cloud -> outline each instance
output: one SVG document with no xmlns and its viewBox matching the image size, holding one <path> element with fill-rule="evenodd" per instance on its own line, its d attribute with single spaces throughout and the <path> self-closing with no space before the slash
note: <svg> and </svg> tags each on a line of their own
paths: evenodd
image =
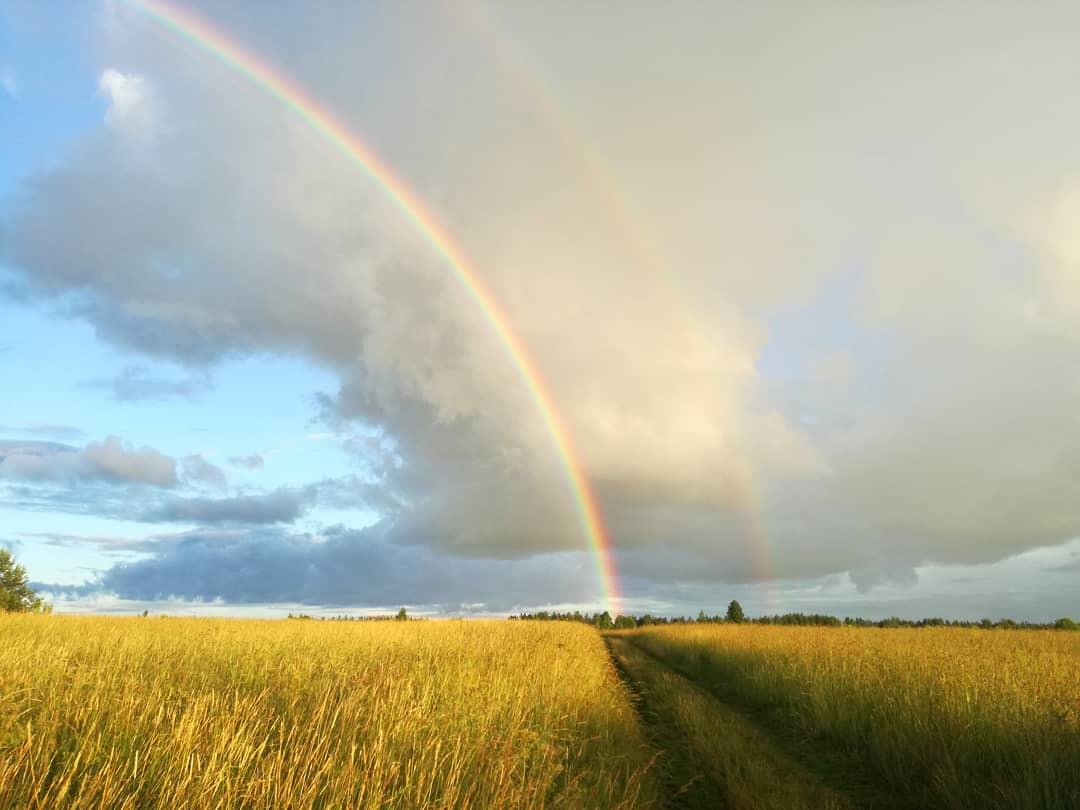
<svg viewBox="0 0 1080 810">
<path fill-rule="evenodd" d="M 244 523 L 255 524 L 291 523 L 298 519 L 311 503 L 313 493 L 282 488 L 262 495 L 241 495 L 216 499 L 199 497 L 187 498 L 171 498 L 151 507 L 139 515 L 140 520 L 148 522 L 182 522 L 208 524 Z"/>
<path fill-rule="evenodd" d="M 149 447 L 137 448 L 131 447 L 115 436 L 111 436 L 99 443 L 90 443 L 81 451 L 81 456 L 95 473 L 114 480 L 135 482 L 167 487 L 177 485 L 176 464 L 175 460 Z"/>
<path fill-rule="evenodd" d="M 36 479 L 65 477 L 75 474 L 80 467 L 77 448 L 53 442 L 33 441 L 22 442 L 6 441 L 0 444 L 0 476 L 8 478 Z"/>
<path fill-rule="evenodd" d="M 79 428 L 67 425 L 57 425 L 34 423 L 26 423 L 18 425 L 0 425 L 0 433 L 17 434 L 32 436 L 49 436 L 61 439 L 78 439 L 85 436 L 85 432 Z"/>
<path fill-rule="evenodd" d="M 119 375 L 111 379 L 103 379 L 99 378 L 83 381 L 80 385 L 85 388 L 110 390 L 114 398 L 120 402 L 135 402 L 147 400 L 164 400 L 172 398 L 190 399 L 210 389 L 213 385 L 210 376 L 205 373 L 191 375 L 181 379 L 170 379 L 152 376 L 146 366 L 130 365 L 124 368 Z"/>
<path fill-rule="evenodd" d="M 302 604 L 373 605 L 415 604 L 418 597 L 430 605 L 481 601 L 495 610 L 510 609 L 517 605 L 579 600 L 590 596 L 592 574 L 582 565 L 581 554 L 555 555 L 523 563 L 459 559 L 414 546 L 402 547 L 387 542 L 378 526 L 359 531 L 332 527 L 316 537 L 273 529 L 219 531 L 197 530 L 157 544 L 152 554 L 144 559 L 114 565 L 83 590 L 111 592 L 125 599 L 221 599 L 231 603 L 293 602 Z"/>
<path fill-rule="evenodd" d="M 108 102 L 105 118 L 106 123 L 115 130 L 124 134 L 144 139 L 154 135 L 158 125 L 154 94 L 150 84 L 144 77 L 134 73 L 125 73 L 113 68 L 108 68 L 101 73 L 98 82 L 98 89 Z"/>
<path fill-rule="evenodd" d="M 962 8 L 945 11 L 933 28 L 913 8 L 868 6 L 855 13 L 756 7 L 732 19 L 725 8 L 667 15 L 658 30 L 654 5 L 630 3 L 616 22 L 599 9 L 581 10 L 572 33 L 550 8 L 505 7 L 497 13 L 575 121 L 551 122 L 504 64 L 453 17 L 433 19 L 406 7 L 359 24 L 358 9 L 320 16 L 286 36 L 273 20 L 224 9 L 219 22 L 245 41 L 259 42 L 402 175 L 471 258 L 537 369 L 601 503 L 628 577 L 654 572 L 675 584 L 852 574 L 873 591 L 909 582 L 923 563 L 983 563 L 1080 534 L 1080 398 L 1075 368 L 1079 336 L 1077 124 L 1069 77 L 1078 60 L 1066 23 L 994 8 L 974 33 Z M 337 373 L 341 385 L 318 400 L 328 432 L 374 437 L 345 444 L 363 474 L 334 497 L 376 507 L 385 518 L 378 553 L 461 558 L 462 571 L 488 573 L 483 560 L 549 555 L 583 546 L 580 522 L 553 442 L 517 369 L 474 301 L 372 183 L 262 92 L 226 78 L 220 64 L 148 32 L 146 19 L 119 11 L 115 25 L 131 34 L 103 43 L 109 63 L 131 67 L 102 74 L 108 121 L 57 168 L 26 180 L 5 219 L 0 251 L 31 303 L 59 302 L 119 348 L 204 373 L 224 358 L 251 352 L 304 357 Z M 116 142 L 143 114 L 175 111 L 144 145 L 146 160 L 133 163 Z"/>
<path fill-rule="evenodd" d="M 246 456 L 233 456 L 228 459 L 229 463 L 234 466 L 250 469 L 261 469 L 265 463 L 265 459 L 263 455 L 259 453 L 254 453 Z"/>
<path fill-rule="evenodd" d="M 595 598 L 588 559 L 578 552 L 543 555 L 528 561 L 471 560 L 439 553 L 420 546 L 388 543 L 380 524 L 360 531 L 334 527 L 317 534 L 303 534 L 270 527 L 202 529 L 141 539 L 50 537 L 44 539 L 64 545 L 90 541 L 107 553 L 129 556 L 82 585 L 33 584 L 65 603 L 61 608 L 99 611 L 102 600 L 121 599 L 129 611 L 198 609 L 234 612 L 238 606 L 296 605 L 338 607 L 414 605 L 426 610 L 466 613 L 480 610 L 495 613 L 540 607 L 589 608 Z M 1047 563 L 1076 556 L 1079 540 L 1059 546 L 1035 549 L 992 564 L 920 567 L 920 591 L 894 581 L 883 582 L 870 593 L 859 589 L 849 576 L 837 575 L 784 583 L 768 590 L 740 584 L 719 589 L 706 578 L 691 582 L 673 582 L 662 572 L 624 578 L 627 610 L 685 616 L 703 608 L 710 613 L 722 613 L 729 599 L 737 598 L 752 615 L 790 611 L 817 612 L 870 618 L 948 616 L 977 620 L 983 617 L 1046 621 L 1072 613 L 1076 601 L 1068 578 L 1046 579 Z"/>
<path fill-rule="evenodd" d="M 112 555 L 128 555 L 132 552 L 151 550 L 158 537 L 136 538 L 120 536 L 92 535 L 79 535 L 67 533 L 41 532 L 21 532 L 20 536 L 26 539 L 41 542 L 49 546 L 60 548 L 78 548 L 93 547 L 104 553 Z"/>
<path fill-rule="evenodd" d="M 1062 563 L 1049 566 L 1046 570 L 1056 572 L 1069 572 L 1080 571 L 1080 552 L 1073 552 L 1068 560 Z"/>
<path fill-rule="evenodd" d="M 35 441 L 0 441 L 0 478 L 35 480 L 89 479 L 114 483 L 132 483 L 171 488 L 178 483 L 175 460 L 149 447 L 135 448 L 114 435 L 101 442 L 92 442 L 80 448 L 53 442 Z"/>
<path fill-rule="evenodd" d="M 78 285 L 76 308 L 104 337 L 123 347 L 199 368 L 236 351 L 300 351 L 340 372 L 342 389 L 325 400 L 334 418 L 376 429 L 396 444 L 392 452 L 364 449 L 363 463 L 385 491 L 384 502 L 411 510 L 401 538 L 421 537 L 471 555 L 518 556 L 581 545 L 579 525 L 555 448 L 523 382 L 473 302 L 459 294 L 437 256 L 415 238 L 359 174 L 343 173 L 337 156 L 288 126 L 267 137 L 263 122 L 279 114 L 259 96 L 243 92 L 221 104 L 205 94 L 189 95 L 166 67 L 181 54 L 164 52 L 164 63 L 149 55 L 116 55 L 154 79 L 155 94 L 188 114 L 155 145 L 171 168 L 161 173 L 152 161 L 133 170 L 104 143 L 87 179 L 60 171 L 37 187 L 35 211 L 63 199 L 62 222 L 18 219 L 11 263 L 24 268 L 68 267 L 75 277 L 46 279 L 37 269 L 23 275 L 30 286 Z M 783 421 L 749 408 L 742 387 L 753 384 L 753 331 L 733 308 L 711 324 L 691 314 L 669 288 L 638 265 L 594 260 L 604 243 L 572 226 L 583 254 L 552 265 L 551 257 L 518 255 L 519 245 L 500 260 L 498 243 L 476 245 L 482 267 L 506 271 L 487 280 L 513 308 L 511 317 L 547 372 L 591 475 L 613 489 L 633 492 L 658 504 L 672 498 L 727 510 L 744 484 L 746 453 L 761 445 L 760 464 L 801 475 L 821 470 L 811 449 Z M 604 319 L 591 307 L 568 312 L 564 304 L 585 267 L 593 267 L 595 293 L 605 292 Z M 544 226 L 537 210 L 526 215 L 534 236 L 568 225 L 582 213 L 579 205 Z M 257 247 L 240 230 L 202 214 L 218 208 L 265 233 Z M 69 232 L 78 254 L 57 260 L 48 233 Z M 482 211 L 493 232 L 504 230 L 503 205 L 488 195 Z M 523 142 L 536 155 L 539 178 L 554 169 L 548 143 Z M 212 64 L 182 61 L 199 76 L 190 88 L 214 76 Z M 133 181 L 122 187 L 106 179 L 118 161 Z M 274 164 L 273 190 L 250 181 Z M 302 255 L 312 259 L 300 276 L 294 265 Z"/>
<path fill-rule="evenodd" d="M 4 502 L 11 508 L 32 512 L 61 513 L 149 523 L 184 523 L 208 526 L 293 523 L 315 508 L 390 513 L 395 505 L 378 484 L 354 475 L 325 479 L 297 487 L 281 487 L 265 492 L 235 491 L 215 498 L 203 492 L 225 489 L 228 482 L 222 470 L 199 455 L 189 455 L 176 462 L 176 484 L 147 489 L 145 478 L 118 479 L 113 472 L 104 473 L 89 467 L 78 448 L 41 442 L 26 443 L 2 442 L 0 446 L 0 481 Z"/>
<path fill-rule="evenodd" d="M 226 486 L 227 480 L 225 473 L 217 466 L 209 462 L 199 454 L 194 454 L 183 458 L 180 465 L 184 482 L 190 485 L 199 486 L 207 486 L 220 489 Z"/>
</svg>

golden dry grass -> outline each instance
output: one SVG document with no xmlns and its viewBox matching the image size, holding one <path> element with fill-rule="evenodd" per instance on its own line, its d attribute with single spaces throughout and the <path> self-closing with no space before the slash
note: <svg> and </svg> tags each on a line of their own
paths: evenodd
<svg viewBox="0 0 1080 810">
<path fill-rule="evenodd" d="M 590 628 L 567 623 L 491 622 L 337 623 L 0 615 L 0 808 L 423 807 L 650 807 L 657 797 L 648 771 L 649 753 L 599 635 Z"/>
<path fill-rule="evenodd" d="M 763 711 L 768 725 L 806 741 L 826 759 L 872 778 L 885 792 L 903 799 L 903 806 L 946 808 L 1080 808 L 1080 634 L 1049 631 L 992 631 L 954 628 L 874 629 L 710 625 L 652 628 L 627 634 L 628 639 L 725 699 Z"/>
</svg>

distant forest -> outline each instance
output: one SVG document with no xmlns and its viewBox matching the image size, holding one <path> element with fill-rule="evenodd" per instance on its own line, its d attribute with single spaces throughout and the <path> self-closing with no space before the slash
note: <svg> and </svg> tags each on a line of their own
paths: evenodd
<svg viewBox="0 0 1080 810">
<path fill-rule="evenodd" d="M 987 629 L 1080 630 L 1080 624 L 1066 616 L 1048 624 L 1004 619 L 993 620 L 986 618 L 977 621 L 953 620 L 935 617 L 912 620 L 893 617 L 875 621 L 856 617 L 838 617 L 826 614 L 790 613 L 757 617 L 746 617 L 738 601 L 731 601 L 725 614 L 707 615 L 703 610 L 695 617 L 686 616 L 626 615 L 619 614 L 613 618 L 608 611 L 592 613 L 543 611 L 510 615 L 509 620 L 532 621 L 569 621 L 592 625 L 602 630 L 631 629 L 653 625 L 716 624 L 725 623 L 792 626 L 861 627 L 893 628 L 954 627 Z M 289 619 L 333 621 L 414 621 L 425 618 L 409 616 L 404 607 L 395 614 L 356 616 L 345 615 L 316 617 L 306 614 L 287 614 Z"/>
<path fill-rule="evenodd" d="M 941 618 L 927 618 L 912 620 L 895 617 L 875 621 L 856 617 L 839 617 L 823 614 L 790 613 L 753 618 L 744 615 L 741 607 L 737 601 L 730 604 L 725 614 L 707 615 L 702 610 L 695 619 L 689 616 L 671 617 L 646 614 L 638 616 L 620 614 L 613 618 L 607 611 L 589 614 L 576 611 L 572 613 L 547 612 L 525 613 L 510 616 L 510 620 L 553 621 L 574 621 L 592 625 L 602 629 L 627 629 L 655 625 L 738 623 L 768 625 L 841 627 L 845 626 L 891 628 L 954 627 L 992 629 L 1035 629 L 1080 630 L 1080 624 L 1070 618 L 1061 618 L 1051 623 L 1020 622 L 1009 619 L 992 620 L 987 617 L 978 621 L 952 620 Z"/>
</svg>

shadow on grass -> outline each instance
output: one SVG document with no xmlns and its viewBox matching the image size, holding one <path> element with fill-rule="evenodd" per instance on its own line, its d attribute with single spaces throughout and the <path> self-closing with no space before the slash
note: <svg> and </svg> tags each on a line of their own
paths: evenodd
<svg viewBox="0 0 1080 810">
<path fill-rule="evenodd" d="M 869 778 L 864 767 L 850 756 L 822 745 L 820 741 L 801 736 L 790 727 L 778 711 L 751 707 L 739 702 L 736 694 L 721 683 L 707 683 L 696 679 L 694 675 L 639 645 L 627 635 L 608 641 L 622 641 L 655 666 L 672 673 L 712 699 L 723 713 L 754 731 L 770 750 L 805 773 L 822 786 L 834 792 L 848 807 L 878 810 L 925 810 L 926 805 L 913 797 L 897 796 Z M 762 804 L 761 807 L 786 807 L 782 804 Z"/>
</svg>

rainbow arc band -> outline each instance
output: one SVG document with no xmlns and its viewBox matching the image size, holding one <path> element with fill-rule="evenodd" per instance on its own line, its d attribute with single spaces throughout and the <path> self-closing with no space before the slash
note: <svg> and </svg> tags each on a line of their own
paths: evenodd
<svg viewBox="0 0 1080 810">
<path fill-rule="evenodd" d="M 468 28 L 494 56 L 499 68 L 514 83 L 517 92 L 531 107 L 538 118 L 561 146 L 586 187 L 619 230 L 621 241 L 647 270 L 654 285 L 648 293 L 663 295 L 676 307 L 681 307 L 692 319 L 698 307 L 683 286 L 675 283 L 676 273 L 649 218 L 642 216 L 632 203 L 633 196 L 621 182 L 609 162 L 606 151 L 586 135 L 589 128 L 577 120 L 573 110 L 515 36 L 513 30 L 499 21 L 499 5 L 481 0 L 463 0 L 454 6 L 463 13 Z M 732 462 L 735 472 L 733 511 L 750 557 L 754 579 L 763 585 L 763 598 L 766 609 L 772 610 L 776 603 L 773 581 L 776 569 L 775 555 L 765 523 L 761 485 L 748 459 Z"/>
<path fill-rule="evenodd" d="M 613 615 L 618 613 L 620 599 L 613 551 L 596 496 L 584 473 L 568 431 L 530 352 L 511 326 L 508 318 L 463 250 L 415 194 L 364 143 L 292 79 L 264 61 L 201 16 L 162 0 L 123 0 L 128 5 L 158 25 L 194 45 L 239 74 L 294 113 L 302 121 L 373 181 L 385 197 L 415 226 L 441 258 L 483 314 L 523 379 L 552 439 L 561 462 L 593 560 L 600 593 L 607 610 Z"/>
</svg>

